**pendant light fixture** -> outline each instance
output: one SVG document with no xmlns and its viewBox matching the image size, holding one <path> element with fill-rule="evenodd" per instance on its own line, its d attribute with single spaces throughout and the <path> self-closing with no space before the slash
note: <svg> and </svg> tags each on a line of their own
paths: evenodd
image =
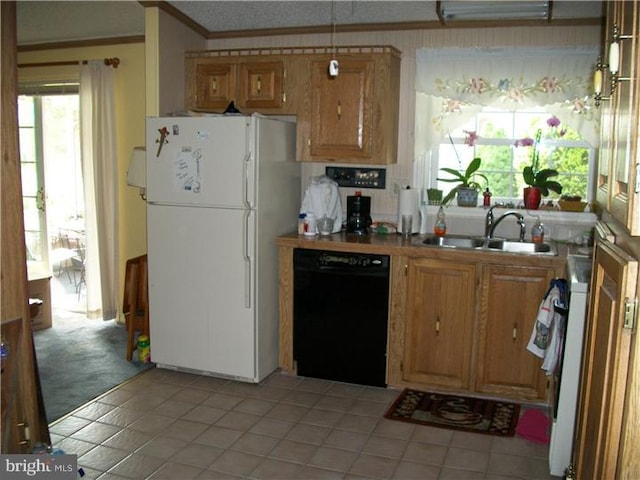
<svg viewBox="0 0 640 480">
<path fill-rule="evenodd" d="M 339 73 L 339 63 L 336 58 L 335 35 L 336 26 L 335 21 L 335 0 L 332 0 L 331 5 L 331 22 L 332 26 L 331 37 L 331 46 L 333 57 L 329 62 L 328 70 L 330 77 L 337 77 Z"/>
</svg>

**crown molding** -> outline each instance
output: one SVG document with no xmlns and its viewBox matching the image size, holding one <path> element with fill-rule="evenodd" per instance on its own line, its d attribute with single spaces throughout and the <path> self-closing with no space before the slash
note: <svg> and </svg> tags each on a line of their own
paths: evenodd
<svg viewBox="0 0 640 480">
<path fill-rule="evenodd" d="M 145 43 L 145 35 L 136 35 L 134 36 L 112 37 L 107 38 L 91 39 L 69 41 L 45 43 L 22 45 L 18 45 L 17 50 L 19 53 L 26 52 L 56 49 L 75 48 L 79 48 L 97 46 L 117 45 L 120 44 Z"/>
</svg>

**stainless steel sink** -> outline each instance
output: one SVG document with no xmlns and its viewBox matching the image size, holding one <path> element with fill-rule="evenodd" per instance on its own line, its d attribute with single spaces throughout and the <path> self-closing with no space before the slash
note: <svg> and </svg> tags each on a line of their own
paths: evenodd
<svg viewBox="0 0 640 480">
<path fill-rule="evenodd" d="M 447 235 L 443 237 L 429 236 L 422 241 L 422 244 L 431 247 L 440 247 L 458 249 L 470 249 L 517 254 L 534 255 L 546 255 L 553 256 L 557 255 L 557 248 L 553 242 L 538 243 L 528 242 L 522 242 L 515 240 L 509 240 L 497 238 L 484 239 L 484 238 L 465 236 Z"/>
<path fill-rule="evenodd" d="M 557 250 L 555 249 L 555 245 L 548 243 L 540 243 L 526 242 L 512 241 L 500 239 L 488 239 L 486 245 L 487 249 L 513 253 L 538 254 L 557 255 Z"/>
<path fill-rule="evenodd" d="M 426 238 L 423 242 L 426 245 L 457 248 L 479 248 L 483 246 L 485 242 L 485 240 L 481 238 L 459 237 L 455 236 L 445 236 L 443 237 L 433 236 Z"/>
</svg>

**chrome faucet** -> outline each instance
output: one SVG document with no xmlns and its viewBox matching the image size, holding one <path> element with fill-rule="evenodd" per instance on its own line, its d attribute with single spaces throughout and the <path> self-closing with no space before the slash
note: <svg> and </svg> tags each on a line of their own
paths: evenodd
<svg viewBox="0 0 640 480">
<path fill-rule="evenodd" d="M 526 229 L 524 218 L 521 214 L 517 212 L 512 210 L 508 211 L 501 215 L 498 219 L 494 221 L 494 216 L 493 212 L 494 208 L 504 205 L 495 205 L 491 207 L 487 213 L 485 223 L 485 238 L 493 238 L 494 232 L 499 223 L 506 217 L 511 215 L 515 216 L 520 227 L 520 236 L 519 241 L 524 242 L 525 241 Z"/>
</svg>

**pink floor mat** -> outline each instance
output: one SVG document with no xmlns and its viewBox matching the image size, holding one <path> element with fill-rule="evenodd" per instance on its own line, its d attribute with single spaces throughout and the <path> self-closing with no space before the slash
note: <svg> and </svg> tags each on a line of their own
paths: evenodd
<svg viewBox="0 0 640 480">
<path fill-rule="evenodd" d="M 538 409 L 529 409 L 522 414 L 518 422 L 516 430 L 516 434 L 526 439 L 536 443 L 544 444 L 548 444 L 550 440 L 550 421 L 548 417 Z"/>
</svg>

